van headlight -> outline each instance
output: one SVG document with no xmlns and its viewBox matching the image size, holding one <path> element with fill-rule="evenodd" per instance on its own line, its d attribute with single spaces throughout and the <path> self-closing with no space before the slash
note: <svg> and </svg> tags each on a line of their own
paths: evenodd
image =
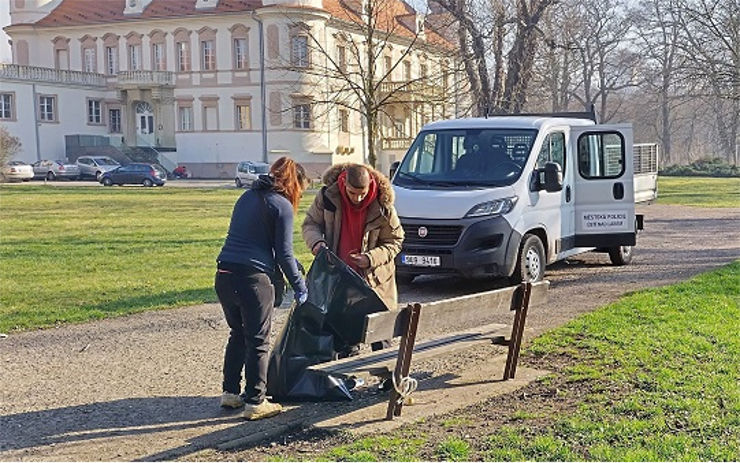
<svg viewBox="0 0 740 463">
<path fill-rule="evenodd" d="M 465 218 L 478 217 L 493 215 L 502 215 L 511 211 L 514 207 L 518 199 L 517 195 L 512 197 L 484 202 L 473 207 L 465 216 Z"/>
</svg>

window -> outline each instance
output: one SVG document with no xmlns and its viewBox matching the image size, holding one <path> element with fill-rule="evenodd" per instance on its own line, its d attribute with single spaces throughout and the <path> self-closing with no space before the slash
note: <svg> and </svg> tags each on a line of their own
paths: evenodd
<svg viewBox="0 0 740 463">
<path fill-rule="evenodd" d="M 392 65 L 392 60 L 390 56 L 384 56 L 384 73 L 390 76 Z"/>
<path fill-rule="evenodd" d="M 178 58 L 178 70 L 181 72 L 190 71 L 190 48 L 188 42 L 183 42 L 176 43 L 177 54 Z"/>
<path fill-rule="evenodd" d="M 84 60 L 83 65 L 83 70 L 86 72 L 96 72 L 96 62 L 95 49 L 91 48 L 85 48 L 83 51 L 83 56 Z"/>
<path fill-rule="evenodd" d="M 122 133 L 121 126 L 121 109 L 111 109 L 107 112 L 109 112 L 109 133 Z"/>
<path fill-rule="evenodd" d="M 56 96 L 48 96 L 40 95 L 39 98 L 39 116 L 41 121 L 48 122 L 56 122 Z"/>
<path fill-rule="evenodd" d="M 306 67 L 309 65 L 308 44 L 308 37 L 301 35 L 291 37 L 292 49 L 292 61 L 293 66 L 300 67 Z"/>
<path fill-rule="evenodd" d="M 247 69 L 247 40 L 244 38 L 235 38 L 234 41 L 234 69 Z"/>
<path fill-rule="evenodd" d="M 404 81 L 407 82 L 411 80 L 411 63 L 407 61 L 404 61 L 403 66 L 403 70 L 404 74 L 403 77 Z"/>
<path fill-rule="evenodd" d="M 202 70 L 215 70 L 216 66 L 214 45 L 214 41 L 210 40 L 201 42 L 202 66 Z"/>
<path fill-rule="evenodd" d="M 599 133 L 587 133 L 580 136 L 578 142 L 579 171 L 582 177 L 589 179 L 608 178 L 616 178 L 621 176 L 624 172 L 625 165 L 624 142 L 621 134 L 614 132 L 601 132 Z"/>
<path fill-rule="evenodd" d="M 101 105 L 101 101 L 97 100 L 89 99 L 87 103 L 87 119 L 89 124 L 102 124 Z"/>
<path fill-rule="evenodd" d="M 118 47 L 106 47 L 106 70 L 109 75 L 115 75 L 118 71 Z"/>
<path fill-rule="evenodd" d="M 189 107 L 179 107 L 179 130 L 185 132 L 193 130 L 193 112 L 192 107 L 188 106 Z"/>
<path fill-rule="evenodd" d="M 350 131 L 349 130 L 349 113 L 347 109 L 339 109 L 339 117 L 340 131 L 345 133 Z"/>
<path fill-rule="evenodd" d="M 251 128 L 251 112 L 249 103 L 240 102 L 235 104 L 236 126 L 236 130 L 247 130 Z"/>
<path fill-rule="evenodd" d="M 294 127 L 301 129 L 310 129 L 311 125 L 310 104 L 306 103 L 301 104 L 294 105 Z"/>
<path fill-rule="evenodd" d="M 13 102 L 13 94 L 8 93 L 0 94 L 0 119 L 14 119 Z"/>
<path fill-rule="evenodd" d="M 215 131 L 219 130 L 219 125 L 217 101 L 213 100 L 209 100 L 208 102 L 203 104 L 203 131 Z"/>
<path fill-rule="evenodd" d="M 154 43 L 152 46 L 152 52 L 153 70 L 164 71 L 166 70 L 166 65 L 164 53 L 164 43 Z"/>
<path fill-rule="evenodd" d="M 338 46 L 337 49 L 337 65 L 339 69 L 343 72 L 347 71 L 346 70 L 347 59 L 346 58 L 346 47 L 344 46 Z"/>
<path fill-rule="evenodd" d="M 556 132 L 547 135 L 544 141 L 537 159 L 536 168 L 544 168 L 546 162 L 554 162 L 560 165 L 562 172 L 565 173 L 565 135 L 561 132 Z M 526 159 L 529 149 L 525 143 L 518 143 L 513 145 L 512 156 L 513 160 L 522 160 Z"/>
<path fill-rule="evenodd" d="M 422 79 L 426 79 L 428 75 L 428 66 L 425 64 L 421 64 L 420 67 L 420 76 Z"/>
<path fill-rule="evenodd" d="M 141 45 L 129 45 L 128 49 L 129 53 L 129 66 L 130 70 L 141 70 Z"/>
</svg>

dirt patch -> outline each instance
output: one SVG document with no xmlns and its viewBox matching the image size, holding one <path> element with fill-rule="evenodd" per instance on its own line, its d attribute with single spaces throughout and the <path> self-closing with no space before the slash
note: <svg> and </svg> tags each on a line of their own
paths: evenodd
<svg viewBox="0 0 740 463">
<path fill-rule="evenodd" d="M 281 437 L 277 443 L 318 422 L 382 402 L 385 398 L 370 391 L 352 402 L 290 405 L 286 414 L 264 422 L 250 423 L 242 421 L 235 412 L 222 411 L 218 406 L 221 378 L 221 362 L 227 331 L 219 305 L 209 304 L 7 336 L 0 343 L 0 460 L 150 460 L 182 458 L 195 452 L 257 433 Z M 545 309 L 530 311 L 527 335 L 531 337 L 614 300 L 626 292 L 678 282 L 740 258 L 740 209 L 708 209 L 653 205 L 641 209 L 646 215 L 646 232 L 639 238 L 632 266 L 611 267 L 605 254 L 589 254 L 550 267 L 547 276 L 551 281 L 550 301 Z M 468 281 L 452 278 L 430 277 L 400 288 L 402 302 L 435 300 L 498 287 L 502 282 Z M 490 353 L 477 350 L 411 367 L 416 374 L 459 375 L 474 369 Z M 490 401 L 501 404 L 488 410 L 495 417 L 515 407 L 517 394 Z M 326 439 L 324 433 L 303 435 L 300 441 L 329 445 L 342 436 Z M 531 386 L 518 392 L 542 398 L 545 407 L 548 391 Z M 285 310 L 276 314 L 276 329 L 285 321 Z M 510 323 L 511 313 L 500 313 L 500 323 Z M 224 459 L 236 459 L 242 454 L 227 454 Z"/>
</svg>

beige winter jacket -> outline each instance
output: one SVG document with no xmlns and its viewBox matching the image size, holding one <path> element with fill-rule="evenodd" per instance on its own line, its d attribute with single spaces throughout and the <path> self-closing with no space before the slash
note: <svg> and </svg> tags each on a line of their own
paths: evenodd
<svg viewBox="0 0 740 463">
<path fill-rule="evenodd" d="M 404 234 L 394 206 L 394 195 L 389 179 L 376 170 L 368 167 L 378 186 L 378 197 L 368 208 L 361 251 L 369 257 L 370 267 L 363 271 L 365 279 L 390 309 L 394 311 L 397 307 L 397 294 L 394 259 L 401 250 Z M 320 241 L 324 241 L 331 250 L 336 253 L 338 248 L 341 225 L 342 204 L 337 180 L 340 174 L 349 164 L 338 164 L 329 168 L 324 174 L 322 179 L 325 185 L 316 197 L 308 211 L 302 226 L 302 235 L 310 250 Z"/>
</svg>

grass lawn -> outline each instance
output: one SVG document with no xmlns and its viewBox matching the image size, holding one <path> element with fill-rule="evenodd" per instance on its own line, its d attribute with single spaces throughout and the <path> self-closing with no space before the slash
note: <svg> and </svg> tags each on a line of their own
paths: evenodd
<svg viewBox="0 0 740 463">
<path fill-rule="evenodd" d="M 665 177 L 661 176 L 658 180 L 658 203 L 703 207 L 740 207 L 740 178 L 677 177 Z"/>
<path fill-rule="evenodd" d="M 217 301 L 212 287 L 216 258 L 226 234 L 232 208 L 241 191 L 233 189 L 202 189 L 119 187 L 111 188 L 28 185 L 0 185 L 0 333 L 49 326 L 63 322 L 78 322 L 147 310 Z M 294 240 L 297 258 L 309 265 L 310 255 L 300 237 L 297 220 Z M 306 195 L 298 215 L 300 221 L 314 196 Z"/>
<path fill-rule="evenodd" d="M 320 453 L 288 455 L 286 460 L 401 461 L 524 461 L 740 461 L 740 273 L 740 260 L 726 267 L 673 286 L 637 292 L 535 339 L 525 352 L 524 362 L 556 372 L 516 393 L 379 436 L 351 440 L 341 436 L 338 440 L 347 442 Z M 273 459 L 272 452 L 282 452 L 279 446 L 265 455 L 249 454 L 235 456 L 253 459 Z M 221 455 L 217 458 L 232 459 L 234 455 Z"/>
</svg>

